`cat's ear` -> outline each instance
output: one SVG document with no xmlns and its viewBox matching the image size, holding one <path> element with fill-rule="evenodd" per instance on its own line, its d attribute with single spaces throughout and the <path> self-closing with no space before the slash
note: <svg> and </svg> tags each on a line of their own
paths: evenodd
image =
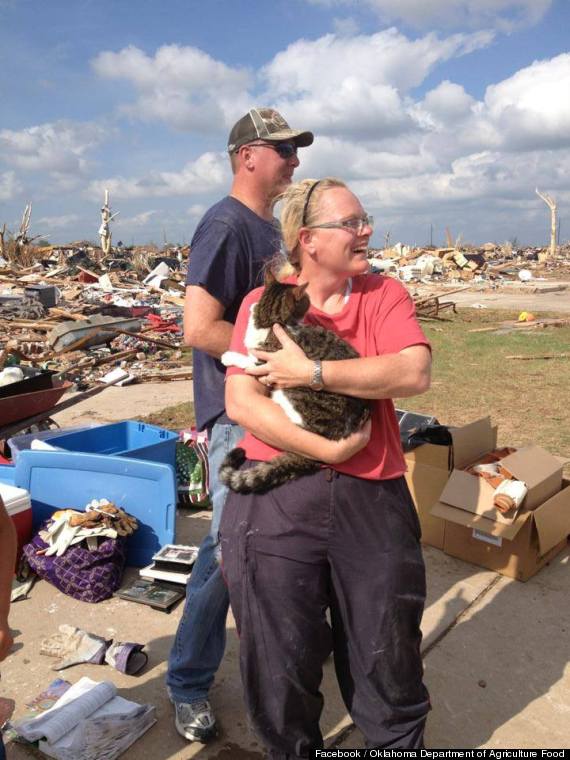
<svg viewBox="0 0 570 760">
<path fill-rule="evenodd" d="M 267 266 L 265 270 L 264 277 L 264 282 L 265 286 L 269 286 L 278 281 L 271 267 Z"/>
<path fill-rule="evenodd" d="M 305 292 L 307 288 L 309 283 L 303 283 L 302 285 L 298 285 L 293 288 L 293 294 L 296 300 L 301 300 L 305 294 Z"/>
</svg>

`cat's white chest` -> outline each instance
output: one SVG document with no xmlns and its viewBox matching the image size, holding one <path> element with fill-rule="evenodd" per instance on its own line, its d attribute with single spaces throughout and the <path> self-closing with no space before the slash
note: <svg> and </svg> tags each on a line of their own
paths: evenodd
<svg viewBox="0 0 570 760">
<path fill-rule="evenodd" d="M 255 309 L 257 304 L 250 305 L 250 313 L 244 339 L 245 346 L 249 352 L 256 348 L 264 342 L 269 332 L 269 328 L 256 328 L 255 323 Z M 221 360 L 224 366 L 236 366 L 245 369 L 255 366 L 258 360 L 250 353 L 243 354 L 233 351 L 228 351 L 221 355 Z"/>
</svg>

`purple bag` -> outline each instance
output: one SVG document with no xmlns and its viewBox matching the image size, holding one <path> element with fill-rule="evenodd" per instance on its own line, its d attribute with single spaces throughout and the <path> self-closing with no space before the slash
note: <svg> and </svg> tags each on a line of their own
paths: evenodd
<svg viewBox="0 0 570 760">
<path fill-rule="evenodd" d="M 78 600 L 95 603 L 109 598 L 120 586 L 126 559 L 125 537 L 106 538 L 100 542 L 97 549 L 90 551 L 84 541 L 70 546 L 61 556 L 37 554 L 38 550 L 47 549 L 47 545 L 37 533 L 23 548 L 23 554 L 34 572 L 40 577 L 52 583 L 58 590 Z"/>
</svg>

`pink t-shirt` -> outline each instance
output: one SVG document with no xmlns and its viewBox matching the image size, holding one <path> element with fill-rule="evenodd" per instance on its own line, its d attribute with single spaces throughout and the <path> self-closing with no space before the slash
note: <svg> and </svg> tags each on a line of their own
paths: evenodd
<svg viewBox="0 0 570 760">
<path fill-rule="evenodd" d="M 414 304 L 406 289 L 396 280 L 381 275 L 369 274 L 353 278 L 352 290 L 342 310 L 334 315 L 327 314 L 311 306 L 305 317 L 305 324 L 320 325 L 335 332 L 355 348 L 362 357 L 397 353 L 410 346 L 420 344 L 430 346 L 416 319 Z M 367 479 L 391 479 L 401 476 L 406 469 L 400 441 L 399 429 L 392 399 L 380 399 L 372 402 L 372 427 L 370 440 L 366 446 L 350 459 L 333 467 L 340 472 Z M 242 303 L 234 328 L 230 350 L 245 353 L 244 338 L 251 305 L 259 300 L 263 288 L 257 288 L 249 293 Z M 240 445 L 244 448 L 248 459 L 266 461 L 282 452 L 256 438 L 248 431 Z M 229 367 L 226 375 L 243 374 L 243 370 L 235 367 Z"/>
</svg>

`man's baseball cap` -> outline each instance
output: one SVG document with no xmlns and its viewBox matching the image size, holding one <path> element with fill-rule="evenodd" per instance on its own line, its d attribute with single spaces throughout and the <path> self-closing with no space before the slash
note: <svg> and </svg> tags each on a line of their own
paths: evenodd
<svg viewBox="0 0 570 760">
<path fill-rule="evenodd" d="M 230 133 L 228 141 L 228 153 L 235 153 L 241 146 L 259 139 L 273 142 L 292 141 L 299 147 L 307 147 L 313 143 L 314 137 L 313 132 L 295 130 L 291 129 L 279 112 L 274 109 L 262 107 L 264 108 L 253 108 L 234 125 Z"/>
</svg>

